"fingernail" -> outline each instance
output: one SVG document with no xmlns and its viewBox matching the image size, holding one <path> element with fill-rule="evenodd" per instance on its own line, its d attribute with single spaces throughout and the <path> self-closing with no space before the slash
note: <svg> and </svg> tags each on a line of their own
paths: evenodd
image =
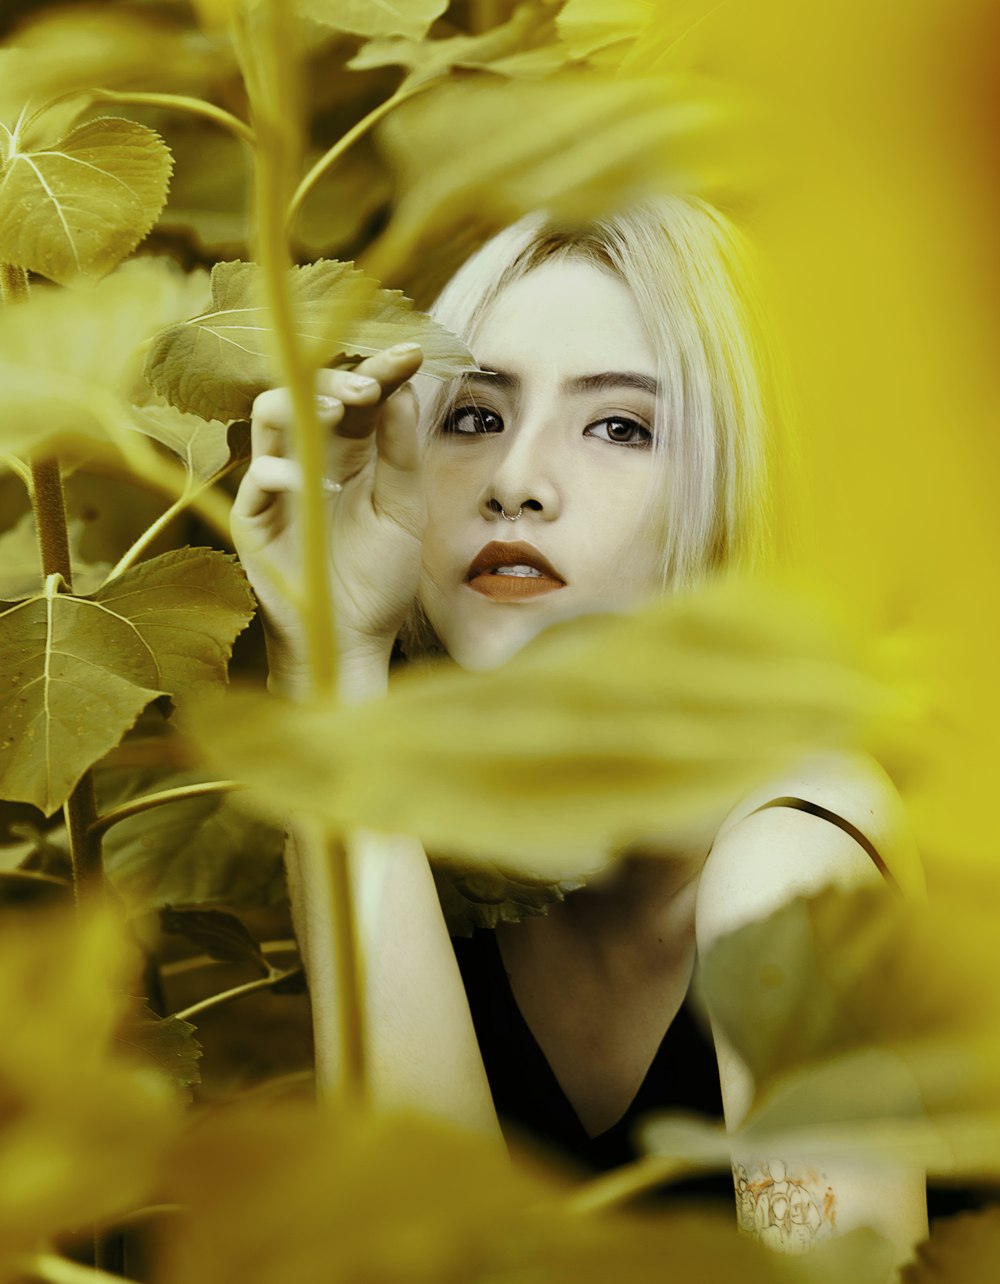
<svg viewBox="0 0 1000 1284">
<path fill-rule="evenodd" d="M 342 408 L 342 402 L 336 398 L 328 395 L 321 394 L 316 396 L 315 400 L 317 409 L 320 414 L 333 414 Z"/>
<path fill-rule="evenodd" d="M 416 342 L 405 342 L 390 347 L 387 351 L 387 355 L 392 356 L 407 356 L 412 354 L 420 349 L 420 344 Z"/>
<path fill-rule="evenodd" d="M 352 374 L 345 377 L 344 382 L 352 391 L 359 392 L 365 392 L 379 385 L 376 380 L 367 376 Z"/>
</svg>

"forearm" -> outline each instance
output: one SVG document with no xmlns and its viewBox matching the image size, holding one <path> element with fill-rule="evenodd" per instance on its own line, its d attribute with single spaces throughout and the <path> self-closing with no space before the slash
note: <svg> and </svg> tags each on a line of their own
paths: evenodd
<svg viewBox="0 0 1000 1284">
<path fill-rule="evenodd" d="M 368 1084 L 376 1107 L 418 1110 L 499 1139 L 499 1130 L 463 986 L 425 853 L 412 837 L 356 831 L 345 836 L 359 956 Z M 339 1036 L 339 993 L 333 949 L 318 946 L 328 934 L 329 894 L 326 840 L 320 828 L 303 821 L 290 826 L 286 859 L 294 924 L 305 956 L 313 1004 L 318 1080 L 325 1085 L 338 1083 L 343 1070 Z M 339 670 L 340 697 L 351 704 L 377 698 L 387 690 L 388 648 L 372 648 L 344 654 Z M 302 668 L 286 665 L 271 673 L 270 688 L 292 698 L 305 698 L 307 685 Z"/>
</svg>

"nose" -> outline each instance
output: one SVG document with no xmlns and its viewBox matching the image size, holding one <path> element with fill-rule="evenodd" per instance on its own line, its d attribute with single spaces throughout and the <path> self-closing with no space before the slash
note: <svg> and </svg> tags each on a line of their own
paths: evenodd
<svg viewBox="0 0 1000 1284">
<path fill-rule="evenodd" d="M 540 520 L 554 520 L 560 512 L 560 491 L 552 472 L 551 451 L 546 449 L 545 434 L 525 424 L 508 428 L 495 443 L 495 452 L 479 497 L 479 512 L 488 520 L 506 519 L 515 520 L 516 516 L 530 514 Z"/>
</svg>

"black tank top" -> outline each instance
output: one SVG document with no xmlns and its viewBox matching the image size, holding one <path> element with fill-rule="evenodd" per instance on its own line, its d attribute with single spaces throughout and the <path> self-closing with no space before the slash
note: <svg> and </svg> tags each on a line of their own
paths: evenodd
<svg viewBox="0 0 1000 1284">
<path fill-rule="evenodd" d="M 638 1120 L 654 1111 L 679 1108 L 721 1119 L 722 1105 L 717 1059 L 711 1039 L 702 1031 L 686 998 L 665 1034 L 640 1087 L 621 1119 L 600 1135 L 589 1137 L 517 1006 L 493 930 L 478 930 L 469 938 L 453 940 L 493 1098 L 505 1134 L 509 1140 L 525 1138 L 546 1144 L 562 1157 L 569 1157 L 591 1172 L 606 1171 L 639 1157 L 633 1134 Z M 732 1197 L 731 1181 L 727 1176 L 721 1186 Z"/>
</svg>

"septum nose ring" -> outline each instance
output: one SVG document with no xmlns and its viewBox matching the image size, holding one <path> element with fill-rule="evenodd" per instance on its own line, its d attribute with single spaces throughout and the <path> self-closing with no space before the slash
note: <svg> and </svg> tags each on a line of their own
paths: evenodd
<svg viewBox="0 0 1000 1284">
<path fill-rule="evenodd" d="M 520 506 L 514 516 L 507 514 L 502 504 L 500 507 L 500 512 L 503 519 L 511 522 L 515 522 L 521 517 L 522 513 L 523 505 Z"/>
</svg>

